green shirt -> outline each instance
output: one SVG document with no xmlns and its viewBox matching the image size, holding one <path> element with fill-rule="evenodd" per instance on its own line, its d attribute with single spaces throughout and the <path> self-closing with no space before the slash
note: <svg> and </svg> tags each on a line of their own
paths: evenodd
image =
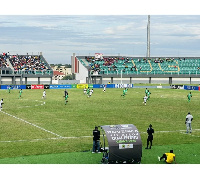
<svg viewBox="0 0 200 170">
<path fill-rule="evenodd" d="M 193 95 L 189 93 L 188 96 L 188 98 L 189 100 L 192 96 Z"/>
<path fill-rule="evenodd" d="M 123 94 L 127 93 L 126 92 L 125 88 L 123 91 Z"/>
</svg>

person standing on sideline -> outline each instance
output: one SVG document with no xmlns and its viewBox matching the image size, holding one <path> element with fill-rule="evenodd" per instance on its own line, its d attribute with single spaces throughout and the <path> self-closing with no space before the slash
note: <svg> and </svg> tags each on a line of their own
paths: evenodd
<svg viewBox="0 0 200 170">
<path fill-rule="evenodd" d="M 190 113 L 189 111 L 186 117 L 185 123 L 186 125 L 186 130 L 187 128 L 186 133 L 190 132 L 189 131 L 189 129 L 191 134 L 192 132 L 192 128 L 191 123 L 193 119 L 193 117 Z"/>
<path fill-rule="evenodd" d="M 93 148 L 92 153 L 95 153 L 97 148 L 99 154 L 100 152 L 101 154 L 100 150 L 100 131 L 99 131 L 97 126 L 95 126 L 95 129 L 93 131 Z"/>
<path fill-rule="evenodd" d="M 164 153 L 162 157 L 159 157 L 158 155 L 158 159 L 160 162 L 163 158 L 165 161 L 165 162 L 170 164 L 173 163 L 173 160 L 176 164 L 175 155 L 173 152 L 173 150 L 170 150 L 170 153 Z"/>
<path fill-rule="evenodd" d="M 0 112 L 2 110 L 2 106 L 4 103 L 3 104 L 3 99 L 1 99 L 0 104 Z"/>
<path fill-rule="evenodd" d="M 147 147 L 144 149 L 150 149 L 151 149 L 153 138 L 154 129 L 153 129 L 151 124 L 150 124 L 147 130 L 148 135 L 147 142 Z M 149 144 L 150 141 L 150 147 L 148 148 Z"/>
<path fill-rule="evenodd" d="M 187 95 L 188 99 L 188 102 L 190 102 L 192 96 L 191 92 Z"/>
</svg>

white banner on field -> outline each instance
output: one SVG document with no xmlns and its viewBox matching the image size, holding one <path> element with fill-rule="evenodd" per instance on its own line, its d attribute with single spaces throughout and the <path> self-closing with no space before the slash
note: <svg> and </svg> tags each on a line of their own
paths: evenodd
<svg viewBox="0 0 200 170">
<path fill-rule="evenodd" d="M 133 88 L 133 84 L 115 84 L 115 88 Z"/>
</svg>

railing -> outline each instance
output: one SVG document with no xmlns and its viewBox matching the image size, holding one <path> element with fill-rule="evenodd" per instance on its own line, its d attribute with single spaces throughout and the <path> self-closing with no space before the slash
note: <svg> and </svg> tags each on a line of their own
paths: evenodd
<svg viewBox="0 0 200 170">
<path fill-rule="evenodd" d="M 18 75 L 25 74 L 28 75 L 26 74 L 33 75 L 53 75 L 53 70 L 1 70 L 1 75 L 7 74 L 11 74 Z"/>
<path fill-rule="evenodd" d="M 184 71 L 186 70 L 177 72 L 172 71 L 170 72 L 171 71 L 166 72 L 158 71 L 154 71 L 154 70 L 150 72 L 141 72 L 137 70 L 138 71 L 123 71 L 119 70 L 115 71 L 102 70 L 97 74 L 103 74 L 108 75 L 112 74 L 121 75 L 121 74 L 126 75 L 134 75 L 132 74 L 139 75 L 200 75 L 200 70 L 196 71 L 198 70 L 195 71 L 195 70 Z"/>
</svg>

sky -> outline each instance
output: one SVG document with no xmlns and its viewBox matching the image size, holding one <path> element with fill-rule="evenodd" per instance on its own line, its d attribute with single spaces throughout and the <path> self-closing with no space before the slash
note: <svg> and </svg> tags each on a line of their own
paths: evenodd
<svg viewBox="0 0 200 170">
<path fill-rule="evenodd" d="M 31 7 L 25 0 L 23 7 L 18 4 L 18 8 L 6 8 L 0 15 L 0 48 L 1 52 L 8 52 L 11 54 L 24 54 L 28 53 L 37 55 L 41 52 L 49 64 L 70 64 L 73 53 L 80 56 L 87 55 L 94 56 L 95 53 L 103 53 L 103 55 L 111 55 L 115 56 L 119 55 L 141 57 L 146 57 L 147 51 L 147 29 L 148 15 L 150 15 L 150 55 L 153 57 L 187 57 L 200 56 L 200 14 L 193 3 L 194 10 L 190 11 L 186 11 L 189 4 L 185 3 L 180 13 L 172 12 L 179 8 L 173 8 L 169 5 L 162 12 L 162 8 L 157 8 L 159 12 L 154 12 L 155 6 L 152 6 L 153 10 L 147 10 L 140 0 L 141 9 L 131 3 L 123 5 L 117 1 L 114 1 L 116 5 L 113 10 L 113 4 L 106 5 L 98 3 L 96 4 L 92 3 L 89 7 L 80 1 L 78 7 L 75 1 L 72 5 L 60 3 L 58 6 L 49 2 L 48 8 L 46 4 L 38 5 L 39 1 L 35 0 L 36 4 L 31 1 Z M 156 1 L 162 6 L 166 3 L 160 4 L 160 1 Z M 25 8 L 24 5 L 28 5 L 29 8 Z M 6 2 L 5 7 L 10 2 Z M 171 13 L 168 9 L 172 10 Z M 81 7 L 81 13 L 79 10 Z"/>
</svg>

